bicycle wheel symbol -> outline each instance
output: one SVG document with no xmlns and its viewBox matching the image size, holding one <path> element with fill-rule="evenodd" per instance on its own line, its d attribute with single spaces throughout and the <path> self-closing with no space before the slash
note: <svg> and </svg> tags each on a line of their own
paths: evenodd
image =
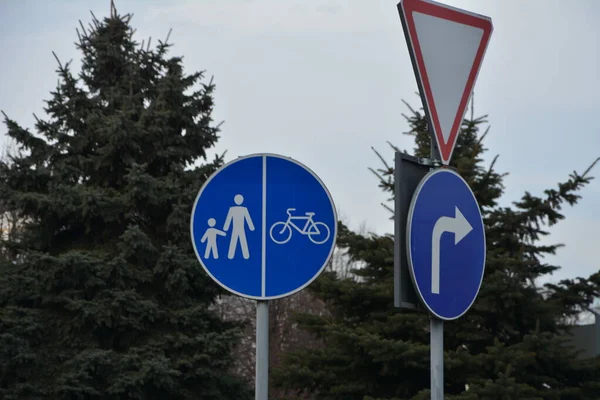
<svg viewBox="0 0 600 400">
<path fill-rule="evenodd" d="M 324 223 L 320 222 L 315 222 L 313 226 L 318 229 L 315 231 L 311 231 L 307 233 L 309 240 L 316 244 L 322 244 L 326 242 L 329 238 L 330 234 L 330 230 L 328 226 Z"/>
</svg>

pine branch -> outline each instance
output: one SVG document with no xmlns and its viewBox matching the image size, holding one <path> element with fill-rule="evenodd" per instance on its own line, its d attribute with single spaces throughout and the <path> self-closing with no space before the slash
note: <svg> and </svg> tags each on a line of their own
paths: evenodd
<svg viewBox="0 0 600 400">
<path fill-rule="evenodd" d="M 476 143 L 477 143 L 478 146 L 482 146 L 481 145 L 483 141 L 487 136 L 491 128 L 491 126 L 488 126 L 484 132 L 479 138 Z"/>
<path fill-rule="evenodd" d="M 100 27 L 100 22 L 92 11 L 90 9 L 90 13 L 92 17 L 92 21 L 93 22 L 89 24 L 90 28 L 90 31 L 98 30 Z M 94 26 L 92 26 L 92 23 L 93 23 Z"/>
<path fill-rule="evenodd" d="M 382 188 L 385 191 L 393 193 L 393 189 L 394 183 L 393 178 L 394 172 L 394 168 L 389 166 L 389 165 L 377 150 L 372 147 L 372 149 L 376 154 L 385 167 L 385 169 L 378 169 L 376 170 L 370 167 L 367 168 L 378 177 L 379 181 L 380 181 L 378 187 Z M 383 177 L 387 175 L 387 179 Z M 388 200 L 393 200 L 393 197 Z"/>
<path fill-rule="evenodd" d="M 381 203 L 382 206 L 393 215 L 389 218 L 392 220 L 394 219 L 395 211 L 394 209 L 384 203 Z"/>
<path fill-rule="evenodd" d="M 81 20 L 79 20 L 79 23 L 83 33 L 86 37 L 89 36 Z"/>
<path fill-rule="evenodd" d="M 169 44 L 168 43 L 172 30 L 172 28 L 170 28 L 166 38 L 164 42 L 165 44 Z"/>
<path fill-rule="evenodd" d="M 598 157 L 584 172 L 581 176 L 583 178 L 587 177 L 588 173 L 593 169 L 598 162 L 600 162 L 600 157 Z"/>
<path fill-rule="evenodd" d="M 387 162 L 381 155 L 374 147 L 371 147 L 371 148 L 376 154 L 382 163 L 384 164 L 385 168 L 386 171 L 390 171 L 391 169 L 388 163 Z"/>
<path fill-rule="evenodd" d="M 402 151 L 396 146 L 391 143 L 392 142 L 386 141 L 390 147 L 395 151 L 393 152 L 404 152 L 406 155 L 406 150 Z"/>
<path fill-rule="evenodd" d="M 58 57 L 54 51 L 52 51 L 52 53 L 57 62 L 59 66 L 59 69 L 62 71 L 64 68 L 61 62 Z"/>
<path fill-rule="evenodd" d="M 566 307 L 572 314 L 576 314 L 590 307 L 595 300 L 600 297 L 600 279 L 598 279 L 600 273 L 596 273 L 586 279 L 580 277 L 573 279 L 566 279 L 562 280 L 557 284 L 551 284 L 549 283 L 544 285 L 550 292 L 549 300 L 560 303 L 563 308 Z"/>
<path fill-rule="evenodd" d="M 558 184 L 558 190 L 554 189 L 549 189 L 544 191 L 546 197 L 544 198 L 534 196 L 527 192 L 525 194 L 519 202 L 514 202 L 515 206 L 522 210 L 518 218 L 519 223 L 529 228 L 530 232 L 529 235 L 532 240 L 536 240 L 539 234 L 547 234 L 538 230 L 543 222 L 549 226 L 555 225 L 559 220 L 565 219 L 563 215 L 559 213 L 562 203 L 566 202 L 571 206 L 575 204 L 581 196 L 574 193 L 579 190 L 593 179 L 587 175 L 600 160 L 600 158 L 594 161 L 585 171 L 583 175 L 579 175 L 576 171 L 572 173 L 566 182 Z"/>
</svg>

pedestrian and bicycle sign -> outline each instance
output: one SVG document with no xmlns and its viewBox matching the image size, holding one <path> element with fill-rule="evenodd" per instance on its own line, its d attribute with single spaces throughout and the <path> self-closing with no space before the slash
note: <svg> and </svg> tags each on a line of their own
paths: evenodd
<svg viewBox="0 0 600 400">
<path fill-rule="evenodd" d="M 449 169 L 443 168 L 432 171 L 424 177 L 415 191 L 409 210 L 407 225 L 407 252 L 410 271 L 418 294 L 426 308 L 438 318 L 448 320 L 459 318 L 471 307 L 479 291 L 483 278 L 486 254 L 485 233 L 482 216 L 474 194 L 461 176 Z"/>
<path fill-rule="evenodd" d="M 193 245 L 200 264 L 215 281 L 231 292 L 241 296 L 261 300 L 279 298 L 292 294 L 305 287 L 317 277 L 329 261 L 333 252 L 337 231 L 337 216 L 333 201 L 327 189 L 318 177 L 304 165 L 287 157 L 270 154 L 257 154 L 239 158 L 223 166 L 210 177 L 199 191 L 193 208 L 190 228 Z"/>
</svg>

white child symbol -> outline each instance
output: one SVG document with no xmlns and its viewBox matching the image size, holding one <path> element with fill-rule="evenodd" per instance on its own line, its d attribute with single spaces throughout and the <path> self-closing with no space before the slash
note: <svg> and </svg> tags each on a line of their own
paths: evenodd
<svg viewBox="0 0 600 400">
<path fill-rule="evenodd" d="M 206 231 L 201 240 L 201 243 L 207 242 L 204 256 L 205 260 L 209 258 L 211 251 L 214 259 L 218 259 L 217 236 L 226 236 L 225 232 L 222 231 L 214 227 L 217 221 L 213 218 L 209 218 L 208 221 L 209 228 Z"/>
</svg>

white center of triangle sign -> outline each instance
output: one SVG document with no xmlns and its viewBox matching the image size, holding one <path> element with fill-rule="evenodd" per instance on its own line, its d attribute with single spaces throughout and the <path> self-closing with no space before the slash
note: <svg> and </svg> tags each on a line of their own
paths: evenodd
<svg viewBox="0 0 600 400">
<path fill-rule="evenodd" d="M 466 109 L 493 29 L 491 18 L 428 0 L 401 0 L 398 7 L 422 100 L 443 164 L 449 165 Z"/>
</svg>

